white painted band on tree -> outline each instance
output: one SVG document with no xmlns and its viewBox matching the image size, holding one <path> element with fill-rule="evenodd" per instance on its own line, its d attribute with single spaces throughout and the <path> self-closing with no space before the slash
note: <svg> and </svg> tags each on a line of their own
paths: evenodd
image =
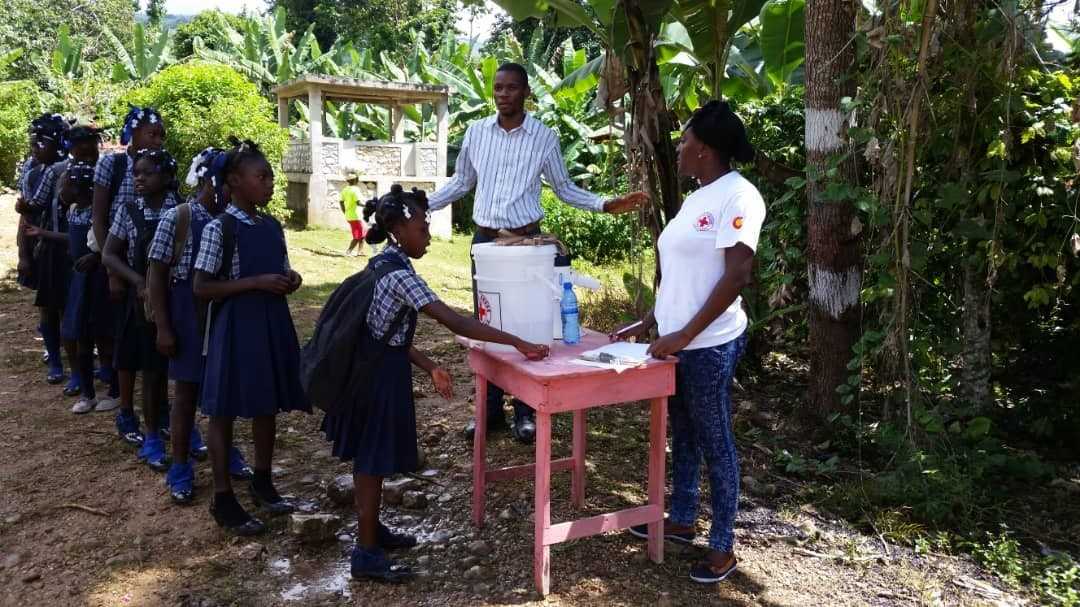
<svg viewBox="0 0 1080 607">
<path fill-rule="evenodd" d="M 841 147 L 842 143 L 840 133 L 846 117 L 838 111 L 831 109 L 821 109 L 805 108 L 805 144 L 808 152 L 831 152 Z"/>
<path fill-rule="evenodd" d="M 834 272 L 811 264 L 808 269 L 809 287 L 809 298 L 812 304 L 825 312 L 833 318 L 838 320 L 845 311 L 853 307 L 858 303 L 861 285 L 861 271 L 856 268 L 849 269 L 841 273 Z"/>
</svg>

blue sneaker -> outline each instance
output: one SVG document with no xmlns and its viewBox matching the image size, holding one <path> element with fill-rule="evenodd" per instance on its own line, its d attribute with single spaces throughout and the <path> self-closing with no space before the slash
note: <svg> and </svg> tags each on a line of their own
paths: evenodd
<svg viewBox="0 0 1080 607">
<path fill-rule="evenodd" d="M 60 364 L 53 364 L 53 357 L 50 357 L 50 361 L 46 377 L 46 381 L 48 384 L 55 385 L 61 383 L 65 377 L 63 366 Z M 59 355 L 54 358 L 59 362 Z"/>
<path fill-rule="evenodd" d="M 143 435 L 139 429 L 139 420 L 137 416 L 133 411 L 129 413 L 120 409 L 115 418 L 115 422 L 118 433 L 123 440 L 129 444 L 136 446 L 142 446 L 144 439 Z"/>
<path fill-rule="evenodd" d="M 196 424 L 192 429 L 189 445 L 189 455 L 199 461 L 205 461 L 208 456 L 208 449 Z"/>
<path fill-rule="evenodd" d="M 357 546 L 352 550 L 350 571 L 353 579 L 369 579 L 382 582 L 397 583 L 406 581 L 414 577 L 415 573 L 408 567 L 397 563 L 387 558 L 384 551 L 380 548 L 365 548 Z"/>
<path fill-rule="evenodd" d="M 159 472 L 165 472 L 168 467 L 168 460 L 165 451 L 164 442 L 159 434 L 152 434 L 146 437 L 138 453 L 137 457 L 140 461 L 144 461 L 153 470 Z"/>
<path fill-rule="evenodd" d="M 81 379 L 78 372 L 73 372 L 71 375 L 67 384 L 63 390 L 63 394 L 68 397 L 72 397 L 80 395 L 81 391 Z"/>
<path fill-rule="evenodd" d="M 174 504 L 181 505 L 190 505 L 194 497 L 194 468 L 190 462 L 181 463 L 174 463 L 170 466 L 165 479 L 167 485 L 170 491 L 170 496 Z"/>
<path fill-rule="evenodd" d="M 171 428 L 170 430 L 171 417 L 170 406 L 167 400 L 161 412 L 159 424 L 159 431 L 164 440 L 171 440 Z"/>
<path fill-rule="evenodd" d="M 239 480 L 249 480 L 253 478 L 254 474 L 252 469 L 246 462 L 240 450 L 234 446 L 230 448 L 229 459 L 229 473 L 232 478 Z"/>
</svg>

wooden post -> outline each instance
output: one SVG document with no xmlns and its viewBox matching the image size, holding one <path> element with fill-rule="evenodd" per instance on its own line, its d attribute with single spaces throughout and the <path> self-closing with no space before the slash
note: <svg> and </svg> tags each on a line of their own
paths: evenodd
<svg viewBox="0 0 1080 607">
<path fill-rule="evenodd" d="M 447 155 L 449 124 L 448 105 L 448 101 L 445 97 L 436 102 L 437 132 L 437 159 L 436 176 L 445 177 L 447 174 Z"/>
<path fill-rule="evenodd" d="M 287 129 L 289 125 L 289 98 L 279 96 L 277 100 L 278 111 L 277 111 L 279 127 Z"/>
<path fill-rule="evenodd" d="M 550 593 L 550 550 L 546 535 L 551 524 L 550 517 L 551 431 L 551 414 L 537 410 L 535 417 L 536 423 L 535 445 L 534 546 L 534 582 L 541 597 Z M 477 403 L 477 407 L 486 407 L 486 403 Z"/>
<path fill-rule="evenodd" d="M 586 480 L 586 463 L 585 459 L 586 445 L 586 409 L 574 410 L 573 418 L 572 457 L 573 461 L 572 490 L 572 500 L 575 507 L 580 510 L 584 508 Z"/>
<path fill-rule="evenodd" d="M 475 386 L 475 424 L 473 452 L 473 524 L 477 527 L 482 527 L 483 523 L 486 493 L 486 453 L 487 409 L 486 405 L 487 391 L 487 379 L 478 373 L 474 375 Z"/>
</svg>

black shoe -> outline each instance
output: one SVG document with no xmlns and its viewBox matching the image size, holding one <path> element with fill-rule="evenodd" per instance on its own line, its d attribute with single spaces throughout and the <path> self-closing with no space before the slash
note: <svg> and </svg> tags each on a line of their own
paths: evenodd
<svg viewBox="0 0 1080 607">
<path fill-rule="evenodd" d="M 666 540 L 685 545 L 692 545 L 697 534 L 690 532 L 686 533 L 665 533 L 663 537 Z M 627 532 L 636 537 L 642 539 L 648 539 L 648 524 L 642 524 L 629 527 Z"/>
<path fill-rule="evenodd" d="M 228 532 L 238 536 L 245 537 L 257 535 L 266 531 L 266 525 L 259 520 L 251 516 L 245 511 L 237 505 L 238 512 L 233 512 L 231 516 L 226 516 L 224 512 L 215 499 L 210 508 L 210 512 L 216 523 L 221 527 Z"/>
<path fill-rule="evenodd" d="M 183 506 L 192 505 L 194 498 L 194 490 L 189 489 L 170 490 L 170 498 L 174 504 Z"/>
<path fill-rule="evenodd" d="M 516 416 L 512 432 L 514 439 L 523 444 L 533 444 L 535 440 L 536 428 L 534 418 L 532 414 Z"/>
<path fill-rule="evenodd" d="M 489 414 L 487 422 L 487 432 L 489 437 L 494 432 L 505 431 L 510 426 L 506 421 L 505 415 L 501 412 L 496 415 Z M 475 433 L 475 419 L 471 419 L 464 428 L 463 433 L 466 440 L 473 440 Z"/>
<path fill-rule="evenodd" d="M 381 522 L 378 522 L 377 541 L 379 546 L 385 550 L 405 549 L 417 546 L 417 540 L 415 536 L 402 533 L 397 533 L 393 531 Z"/>
<path fill-rule="evenodd" d="M 354 580 L 367 579 L 380 582 L 393 583 L 405 582 L 415 577 L 415 573 L 408 567 L 397 563 L 387 558 L 382 549 L 377 548 L 367 549 L 358 546 L 353 549 L 351 557 L 350 573 Z"/>
<path fill-rule="evenodd" d="M 296 509 L 293 503 L 279 495 L 275 489 L 271 486 L 269 488 L 257 489 L 256 485 L 253 481 L 249 486 L 250 494 L 256 506 L 260 507 L 265 512 L 272 516 L 276 516 L 293 513 Z"/>
</svg>

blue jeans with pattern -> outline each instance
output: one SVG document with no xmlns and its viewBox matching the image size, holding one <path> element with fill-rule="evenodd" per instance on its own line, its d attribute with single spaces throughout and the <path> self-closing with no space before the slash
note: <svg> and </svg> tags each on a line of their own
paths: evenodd
<svg viewBox="0 0 1080 607">
<path fill-rule="evenodd" d="M 700 498 L 699 480 L 699 465 L 703 459 L 707 468 L 711 492 L 712 524 L 709 536 L 709 548 L 722 552 L 732 552 L 734 543 L 734 527 L 739 495 L 739 463 L 731 420 L 730 388 L 737 364 L 746 346 L 747 337 L 745 332 L 735 339 L 715 347 L 678 352 L 677 392 L 668 405 L 672 439 L 673 488 L 670 518 L 676 525 L 694 527 Z"/>
</svg>

